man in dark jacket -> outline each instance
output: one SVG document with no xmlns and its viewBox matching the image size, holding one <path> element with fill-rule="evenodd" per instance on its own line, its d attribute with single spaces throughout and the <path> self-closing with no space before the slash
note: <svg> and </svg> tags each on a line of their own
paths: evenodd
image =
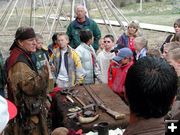
<svg viewBox="0 0 180 135">
<path fill-rule="evenodd" d="M 67 32 L 66 32 L 69 37 L 70 41 L 70 46 L 75 49 L 76 47 L 80 45 L 81 41 L 80 42 L 79 31 L 83 29 L 86 30 L 90 30 L 92 32 L 94 39 L 94 41 L 92 45 L 95 50 L 97 51 L 99 47 L 98 43 L 100 38 L 101 38 L 101 33 L 98 26 L 95 21 L 94 21 L 86 16 L 86 10 L 84 6 L 80 5 L 79 4 L 76 8 L 76 14 L 77 16 L 75 20 L 70 23 L 67 29 Z"/>
<path fill-rule="evenodd" d="M 128 71 L 126 78 L 125 84 L 126 94 L 130 109 L 130 116 L 129 125 L 125 131 L 123 135 L 165 135 L 165 130 L 164 117 L 167 113 L 172 105 L 176 95 L 177 91 L 177 76 L 176 72 L 172 67 L 172 66 L 168 64 L 166 60 L 156 57 L 143 57 L 136 62 Z"/>
</svg>

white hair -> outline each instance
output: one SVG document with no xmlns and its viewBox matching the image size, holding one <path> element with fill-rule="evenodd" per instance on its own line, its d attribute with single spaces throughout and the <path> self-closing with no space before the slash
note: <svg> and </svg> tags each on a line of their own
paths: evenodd
<svg viewBox="0 0 180 135">
<path fill-rule="evenodd" d="M 148 47 L 147 44 L 148 46 L 148 41 L 143 37 L 136 37 L 135 40 L 135 42 L 140 42 L 140 45 L 143 47 L 147 48 Z"/>
<path fill-rule="evenodd" d="M 85 12 L 87 12 L 87 8 L 85 6 L 81 5 L 77 5 L 75 11 L 76 13 L 78 9 L 79 8 L 83 8 Z"/>
</svg>

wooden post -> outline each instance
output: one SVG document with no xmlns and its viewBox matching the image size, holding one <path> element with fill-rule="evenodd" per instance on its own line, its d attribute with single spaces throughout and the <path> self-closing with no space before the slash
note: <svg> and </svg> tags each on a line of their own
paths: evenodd
<svg viewBox="0 0 180 135">
<path fill-rule="evenodd" d="M 140 13 L 142 10 L 142 4 L 143 0 L 140 0 Z"/>
<path fill-rule="evenodd" d="M 36 12 L 36 0 L 33 0 L 33 28 L 35 28 L 35 24 Z"/>
<path fill-rule="evenodd" d="M 30 26 L 32 26 L 32 18 L 33 6 L 33 0 L 31 0 L 31 4 L 30 17 Z"/>
<path fill-rule="evenodd" d="M 73 21 L 74 17 L 74 12 L 75 0 L 72 0 L 71 7 L 71 17 L 70 22 Z"/>
</svg>

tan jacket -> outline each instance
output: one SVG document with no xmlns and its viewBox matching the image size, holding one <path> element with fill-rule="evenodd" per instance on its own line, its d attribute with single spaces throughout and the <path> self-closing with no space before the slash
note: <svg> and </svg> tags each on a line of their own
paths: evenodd
<svg viewBox="0 0 180 135">
<path fill-rule="evenodd" d="M 151 118 L 149 119 L 145 120 L 147 119 L 140 120 L 137 122 L 133 124 L 130 124 L 127 128 L 123 134 L 124 135 L 165 135 L 165 127 L 164 118 Z"/>
<path fill-rule="evenodd" d="M 78 54 L 76 53 L 74 49 L 72 49 L 69 45 L 67 51 L 64 55 L 64 61 L 66 69 L 68 72 L 68 78 L 70 85 L 70 87 L 72 87 L 76 84 L 82 84 L 84 80 L 84 74 L 80 58 Z M 50 60 L 51 61 L 52 61 L 56 69 L 55 72 L 56 79 L 57 77 L 58 76 L 61 65 L 61 60 L 62 62 L 61 57 L 62 57 L 60 52 L 61 52 L 59 48 L 54 48 L 53 51 L 54 53 L 51 55 Z"/>
</svg>

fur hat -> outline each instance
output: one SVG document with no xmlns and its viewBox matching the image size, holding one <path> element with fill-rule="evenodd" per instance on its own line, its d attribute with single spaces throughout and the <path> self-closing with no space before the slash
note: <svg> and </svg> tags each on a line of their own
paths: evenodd
<svg viewBox="0 0 180 135">
<path fill-rule="evenodd" d="M 15 35 L 15 39 L 13 43 L 10 48 L 11 51 L 17 44 L 16 41 L 19 40 L 24 40 L 32 38 L 35 38 L 36 36 L 36 35 L 33 28 L 29 27 L 19 27 L 16 32 Z"/>
</svg>

